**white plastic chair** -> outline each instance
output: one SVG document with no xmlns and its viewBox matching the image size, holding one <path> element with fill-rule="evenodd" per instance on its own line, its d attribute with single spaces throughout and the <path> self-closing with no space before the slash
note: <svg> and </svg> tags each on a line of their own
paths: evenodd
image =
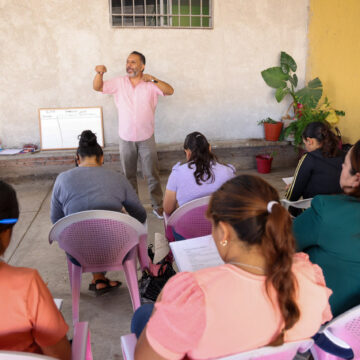
<svg viewBox="0 0 360 360">
<path fill-rule="evenodd" d="M 72 360 L 93 360 L 91 349 L 90 337 L 89 326 L 87 322 L 80 322 L 75 325 L 74 329 L 74 333 L 72 345 Z M 8 351 L 0 351 L 0 360 L 33 360 L 37 359 L 42 360 L 57 360 L 54 358 L 43 355 L 31 353 Z"/>
<path fill-rule="evenodd" d="M 169 217 L 165 215 L 164 217 L 165 231 L 166 238 L 170 241 L 174 241 L 172 229 L 185 238 L 185 239 L 194 238 L 211 234 L 211 223 L 205 216 L 210 198 L 210 196 L 199 198 L 189 202 L 176 209 Z"/>
<path fill-rule="evenodd" d="M 95 272 L 124 270 L 124 271 L 134 311 L 140 306 L 140 300 L 136 267 L 136 262 L 138 250 L 142 268 L 148 267 L 149 261 L 147 254 L 147 232 L 146 227 L 134 218 L 128 215 L 117 212 L 102 210 L 91 210 L 73 214 L 60 219 L 52 228 L 49 235 L 49 242 L 57 241 L 62 249 L 78 261 L 82 266 L 76 266 L 68 258 L 68 266 L 72 297 L 73 325 L 79 321 L 79 305 L 81 278 L 82 272 Z M 139 243 L 142 247 L 139 252 Z"/>
<path fill-rule="evenodd" d="M 286 199 L 281 199 L 280 201 L 283 207 L 285 207 L 287 210 L 290 206 L 293 207 L 301 209 L 306 209 L 310 207 L 311 206 L 311 202 L 313 198 L 309 198 L 307 199 L 303 199 L 295 201 L 290 201 Z"/>
<path fill-rule="evenodd" d="M 315 337 L 315 345 L 310 349 L 315 360 L 331 360 L 347 358 L 351 358 L 351 351 L 353 354 L 353 359 L 357 360 L 360 359 L 360 304 L 335 318 L 323 327 L 318 334 L 323 336 L 320 338 Z M 342 354 L 342 357 L 333 355 L 327 352 L 326 348 L 328 348 L 331 342 L 333 349 L 337 348 L 338 352 L 338 355 Z M 348 357 L 344 356 L 348 355 Z"/>
<path fill-rule="evenodd" d="M 245 352 L 217 359 L 218 360 L 290 360 L 294 358 L 298 351 L 301 352 L 305 352 L 310 349 L 313 344 L 313 339 L 307 339 L 302 341 L 292 342 L 286 343 L 281 346 L 276 347 L 270 346 L 264 347 L 250 351 Z M 137 341 L 135 334 L 129 334 L 121 337 L 121 344 L 124 360 L 133 360 L 134 356 L 135 348 Z"/>
</svg>

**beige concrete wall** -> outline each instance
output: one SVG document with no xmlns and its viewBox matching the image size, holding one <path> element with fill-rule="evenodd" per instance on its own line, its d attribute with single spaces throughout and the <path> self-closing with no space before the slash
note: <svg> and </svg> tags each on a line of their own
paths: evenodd
<svg viewBox="0 0 360 360">
<path fill-rule="evenodd" d="M 128 53 L 135 49 L 147 55 L 147 72 L 172 84 L 176 92 L 171 98 L 160 98 L 156 116 L 156 138 L 159 143 L 180 142 L 190 131 L 201 130 L 211 139 L 232 139 L 264 136 L 261 128 L 255 122 L 267 116 L 281 118 L 289 102 L 277 104 L 273 96 L 273 91 L 264 84 L 259 72 L 268 67 L 277 65 L 280 51 L 284 50 L 291 54 L 298 63 L 300 83 L 304 82 L 307 46 L 308 0 L 214 0 L 214 30 L 140 29 L 113 29 L 109 24 L 108 0 L 25 0 L 0 0 L 0 36 L 1 40 L 0 73 L 2 88 L 0 96 L 0 136 L 5 146 L 17 146 L 27 142 L 39 143 L 38 108 L 102 106 L 104 115 L 105 139 L 107 144 L 117 143 L 117 116 L 112 97 L 96 93 L 91 89 L 95 64 L 105 64 L 108 68 L 107 78 L 125 73 L 125 61 Z"/>
</svg>

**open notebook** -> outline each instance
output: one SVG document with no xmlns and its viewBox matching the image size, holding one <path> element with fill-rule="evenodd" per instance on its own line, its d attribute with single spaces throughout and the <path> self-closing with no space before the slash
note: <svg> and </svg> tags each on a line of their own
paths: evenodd
<svg viewBox="0 0 360 360">
<path fill-rule="evenodd" d="M 287 178 L 282 178 L 282 179 L 285 183 L 287 185 L 291 185 L 293 181 L 293 178 L 295 177 L 285 177 Z"/>
<path fill-rule="evenodd" d="M 224 263 L 219 254 L 213 239 L 211 235 L 195 238 L 170 243 L 170 247 L 174 256 L 179 271 L 187 271 L 192 272 L 201 269 L 220 265 Z"/>
</svg>

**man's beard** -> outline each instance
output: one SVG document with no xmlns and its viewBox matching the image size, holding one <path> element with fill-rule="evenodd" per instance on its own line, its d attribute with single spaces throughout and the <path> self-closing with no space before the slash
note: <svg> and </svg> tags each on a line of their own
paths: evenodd
<svg viewBox="0 0 360 360">
<path fill-rule="evenodd" d="M 139 71 L 134 70 L 130 69 L 131 70 L 133 71 L 129 73 L 129 69 L 128 69 L 126 69 L 126 71 L 130 78 L 131 77 L 136 77 L 139 73 Z"/>
</svg>

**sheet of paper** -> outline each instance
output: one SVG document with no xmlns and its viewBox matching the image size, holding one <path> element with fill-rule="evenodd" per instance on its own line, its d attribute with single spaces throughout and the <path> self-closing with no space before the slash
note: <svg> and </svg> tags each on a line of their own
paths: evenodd
<svg viewBox="0 0 360 360">
<path fill-rule="evenodd" d="M 59 311 L 60 310 L 61 310 L 62 305 L 63 303 L 63 299 L 55 298 L 54 297 L 54 301 Z"/>
<path fill-rule="evenodd" d="M 13 155 L 18 154 L 23 150 L 21 149 L 5 149 L 0 151 L 0 155 Z"/>
<path fill-rule="evenodd" d="M 224 263 L 219 254 L 213 239 L 211 235 L 201 237 L 180 241 L 171 242 L 170 247 L 172 251 L 175 258 L 176 263 L 180 271 L 188 271 L 192 272 L 201 269 L 220 265 Z"/>
<path fill-rule="evenodd" d="M 282 178 L 282 179 L 285 183 L 286 185 L 290 185 L 292 183 L 293 179 L 293 177 L 285 177 L 287 178 Z"/>
</svg>

